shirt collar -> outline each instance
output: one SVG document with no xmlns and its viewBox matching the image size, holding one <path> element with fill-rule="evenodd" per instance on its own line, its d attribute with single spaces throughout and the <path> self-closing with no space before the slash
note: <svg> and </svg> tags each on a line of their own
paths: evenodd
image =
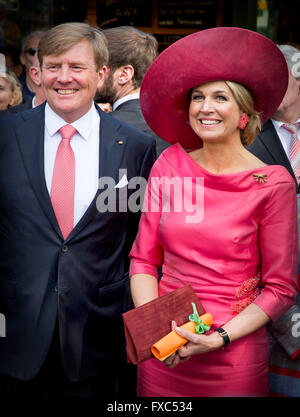
<svg viewBox="0 0 300 417">
<path fill-rule="evenodd" d="M 275 127 L 279 130 L 285 123 L 283 122 L 272 119 L 272 121 Z M 300 117 L 299 119 L 295 122 L 300 122 Z"/>
<path fill-rule="evenodd" d="M 93 103 L 90 110 L 86 113 L 80 118 L 69 124 L 74 127 L 83 139 L 87 140 L 94 125 L 93 121 L 96 117 L 100 117 Z M 49 105 L 50 104 L 46 103 L 45 112 L 45 125 L 48 132 L 50 136 L 54 136 L 58 132 L 60 128 L 67 124 L 65 120 L 58 115 Z"/>
<path fill-rule="evenodd" d="M 137 93 L 130 94 L 123 97 L 119 99 L 114 103 L 113 104 L 113 112 L 119 106 L 123 103 L 127 101 L 135 99 L 139 99 L 140 95 L 138 91 Z"/>
</svg>

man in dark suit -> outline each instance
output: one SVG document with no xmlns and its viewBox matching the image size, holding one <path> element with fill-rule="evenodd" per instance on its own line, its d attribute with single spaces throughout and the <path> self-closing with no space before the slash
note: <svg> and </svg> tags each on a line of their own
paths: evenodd
<svg viewBox="0 0 300 417">
<path fill-rule="evenodd" d="M 106 29 L 103 32 L 108 42 L 109 57 L 108 72 L 103 85 L 97 92 L 96 101 L 103 103 L 109 102 L 112 106 L 112 111 L 111 115 L 117 119 L 125 122 L 151 135 L 155 138 L 157 156 L 170 145 L 156 135 L 147 124 L 141 111 L 139 95 L 140 87 L 144 76 L 147 70 L 157 55 L 157 51 L 158 45 L 155 37 L 130 26 L 122 26 Z"/>
<path fill-rule="evenodd" d="M 290 162 L 289 155 L 290 134 L 282 125 L 298 122 L 300 118 L 300 71 L 297 77 L 293 75 L 293 68 L 299 71 L 299 64 L 297 65 L 297 61 L 292 61 L 292 57 L 299 55 L 300 59 L 300 51 L 293 47 L 288 45 L 278 46 L 283 52 L 289 67 L 289 85 L 285 96 L 280 106 L 271 119 L 264 124 L 262 130 L 253 143 L 247 149 L 267 164 L 277 164 L 285 166 L 295 181 L 299 193 L 298 182 Z"/>
<path fill-rule="evenodd" d="M 105 38 L 97 29 L 82 23 L 66 23 L 53 28 L 40 40 L 39 57 L 41 68 L 41 80 L 47 103 L 34 109 L 2 117 L 0 127 L 0 271 L 0 312 L 6 319 L 6 337 L 0 338 L 0 395 L 4 392 L 17 396 L 24 395 L 38 397 L 60 396 L 117 397 L 119 373 L 126 361 L 122 314 L 130 305 L 128 274 L 128 253 L 137 231 L 139 213 L 129 208 L 124 209 L 124 204 L 136 190 L 130 187 L 130 180 L 145 182 L 155 158 L 155 141 L 149 136 L 116 120 L 100 110 L 93 102 L 96 90 L 103 83 L 108 55 Z"/>
<path fill-rule="evenodd" d="M 283 101 L 271 119 L 265 123 L 262 130 L 253 143 L 248 149 L 265 163 L 283 165 L 295 180 L 295 190 L 298 194 L 297 198 L 298 212 L 298 225 L 300 217 L 299 179 L 300 167 L 300 149 L 298 154 L 300 135 L 300 51 L 290 45 L 278 45 L 284 55 L 289 68 L 289 84 Z M 300 293 L 299 291 L 296 304 L 275 322 L 268 326 L 271 337 L 270 362 L 270 369 L 269 378 L 271 395 L 290 396 L 300 396 L 299 385 L 300 361 L 300 339 L 298 329 L 300 329 Z M 300 290 L 299 274 L 298 285 Z M 300 244 L 300 231 L 298 240 Z"/>
</svg>

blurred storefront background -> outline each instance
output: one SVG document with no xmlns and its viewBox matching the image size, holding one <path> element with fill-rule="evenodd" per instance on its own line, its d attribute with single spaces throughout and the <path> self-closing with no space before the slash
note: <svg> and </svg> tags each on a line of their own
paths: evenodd
<svg viewBox="0 0 300 417">
<path fill-rule="evenodd" d="M 0 0 L 0 39 L 7 44 L 20 47 L 21 37 L 34 30 L 47 28 L 64 22 L 77 21 L 82 22 L 86 21 L 101 28 L 123 25 L 131 25 L 153 34 L 157 37 L 161 50 L 181 37 L 199 30 L 217 26 L 236 26 L 251 29 L 263 34 L 276 42 L 300 45 L 300 33 L 298 21 L 300 14 L 300 2 L 288 0 L 168 0 L 83 0 L 76 2 L 69 0 Z"/>
</svg>

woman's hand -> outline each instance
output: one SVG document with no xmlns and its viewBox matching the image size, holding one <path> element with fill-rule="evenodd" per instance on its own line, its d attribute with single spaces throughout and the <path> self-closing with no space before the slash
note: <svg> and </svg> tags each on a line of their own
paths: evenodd
<svg viewBox="0 0 300 417">
<path fill-rule="evenodd" d="M 188 342 L 177 350 L 175 354 L 168 358 L 172 367 L 173 367 L 185 360 L 189 359 L 192 355 L 205 353 L 211 351 L 217 350 L 223 347 L 224 343 L 222 336 L 218 332 L 214 332 L 208 335 L 200 335 L 192 333 L 179 327 L 173 328 L 172 324 L 172 330 L 174 329 L 180 336 L 188 340 Z M 221 326 L 228 334 L 231 342 L 232 342 L 255 331 L 270 321 L 269 316 L 258 306 L 254 303 L 252 303 L 236 316 L 228 322 Z"/>
<path fill-rule="evenodd" d="M 178 364 L 186 361 L 190 359 L 190 356 L 185 357 L 183 358 L 179 356 L 178 351 L 177 351 L 174 353 L 166 359 L 165 359 L 164 363 L 171 369 L 178 365 Z"/>
<path fill-rule="evenodd" d="M 187 361 L 191 357 L 188 355 L 183 358 L 179 356 L 178 351 L 177 351 L 171 355 L 164 361 L 165 365 L 166 365 L 171 369 L 178 365 L 178 364 Z M 175 321 L 172 321 L 171 325 L 172 331 L 176 329 L 177 325 Z"/>
<path fill-rule="evenodd" d="M 176 326 L 175 330 L 180 336 L 188 340 L 188 343 L 179 348 L 176 354 L 178 354 L 181 359 L 190 358 L 192 355 L 205 353 L 210 351 L 217 350 L 223 347 L 224 342 L 221 336 L 218 332 L 214 332 L 208 335 L 203 335 L 194 334 L 186 330 Z"/>
</svg>

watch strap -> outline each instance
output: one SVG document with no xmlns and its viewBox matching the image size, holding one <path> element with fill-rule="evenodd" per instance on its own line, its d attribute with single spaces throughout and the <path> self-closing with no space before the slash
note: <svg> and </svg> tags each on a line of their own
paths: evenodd
<svg viewBox="0 0 300 417">
<path fill-rule="evenodd" d="M 215 328 L 214 331 L 216 331 L 220 334 L 223 339 L 224 343 L 223 348 L 229 344 L 230 344 L 230 339 L 227 332 L 223 328 L 219 327 L 220 328 Z"/>
</svg>

